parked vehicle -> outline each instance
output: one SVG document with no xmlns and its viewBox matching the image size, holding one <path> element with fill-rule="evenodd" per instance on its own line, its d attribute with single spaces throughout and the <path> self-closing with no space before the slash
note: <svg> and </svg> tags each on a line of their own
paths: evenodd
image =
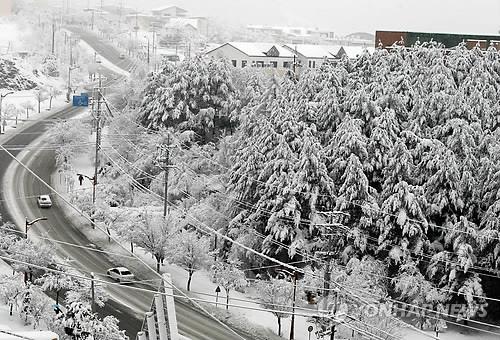
<svg viewBox="0 0 500 340">
<path fill-rule="evenodd" d="M 121 282 L 129 282 L 134 280 L 135 278 L 134 274 L 131 273 L 127 268 L 123 267 L 114 267 L 116 268 L 111 268 L 107 270 L 107 272 L 108 276 L 109 276 L 116 281 Z"/>
<path fill-rule="evenodd" d="M 49 208 L 52 206 L 52 202 L 49 195 L 39 195 L 37 199 L 37 203 L 40 208 Z"/>
<path fill-rule="evenodd" d="M 119 58 L 121 59 L 125 59 L 126 57 L 125 53 L 120 53 Z"/>
</svg>

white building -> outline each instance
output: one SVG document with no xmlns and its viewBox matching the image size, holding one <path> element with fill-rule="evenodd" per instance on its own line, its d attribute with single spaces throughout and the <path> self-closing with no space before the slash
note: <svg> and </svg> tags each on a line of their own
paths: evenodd
<svg viewBox="0 0 500 340">
<path fill-rule="evenodd" d="M 209 57 L 222 58 L 228 59 L 234 67 L 256 66 L 254 67 L 267 67 L 281 69 L 285 69 L 292 68 L 294 64 L 299 67 L 304 68 L 319 68 L 324 62 L 334 63 L 345 56 L 351 59 L 355 59 L 366 51 L 371 54 L 374 49 L 357 46 L 323 45 L 299 44 L 286 44 L 284 45 L 269 43 L 237 42 L 229 42 L 211 49 L 204 54 Z"/>
<path fill-rule="evenodd" d="M 300 64 L 304 67 L 311 68 L 316 68 L 321 66 L 325 62 L 332 62 L 339 59 L 339 53 L 342 47 L 333 45 L 321 45 L 299 44 L 287 44 L 283 47 L 289 50 L 296 55 L 299 60 Z"/>
<path fill-rule="evenodd" d="M 318 39 L 333 39 L 335 34 L 331 31 L 320 30 L 316 28 L 301 27 L 289 26 L 275 26 L 253 25 L 247 26 L 247 30 L 254 33 L 264 34 L 265 35 L 270 36 L 276 39 L 284 38 L 295 43 L 305 43 L 317 40 Z"/>
<path fill-rule="evenodd" d="M 231 62 L 234 67 L 243 67 L 248 66 L 277 68 L 282 69 L 291 67 L 294 60 L 294 53 L 287 49 L 279 45 L 268 43 L 233 42 L 232 42 L 229 42 L 224 44 L 206 52 L 206 56 L 220 58 L 224 58 Z"/>
<path fill-rule="evenodd" d="M 175 17 L 173 18 L 180 17 L 186 17 L 188 12 L 188 11 L 179 7 L 175 6 L 166 6 L 168 7 L 163 7 L 152 10 L 152 14 L 155 16 L 160 17 L 170 18 Z"/>
</svg>

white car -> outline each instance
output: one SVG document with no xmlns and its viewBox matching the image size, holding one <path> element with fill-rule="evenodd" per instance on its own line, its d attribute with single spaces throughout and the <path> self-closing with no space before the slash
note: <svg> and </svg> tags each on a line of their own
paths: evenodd
<svg viewBox="0 0 500 340">
<path fill-rule="evenodd" d="M 116 268 L 111 268 L 107 270 L 107 275 L 116 281 L 121 282 L 129 282 L 134 280 L 135 276 L 127 268 L 123 267 L 114 267 Z"/>
<path fill-rule="evenodd" d="M 49 195 L 39 195 L 37 199 L 37 203 L 40 208 L 49 208 L 52 206 L 52 202 Z"/>
</svg>

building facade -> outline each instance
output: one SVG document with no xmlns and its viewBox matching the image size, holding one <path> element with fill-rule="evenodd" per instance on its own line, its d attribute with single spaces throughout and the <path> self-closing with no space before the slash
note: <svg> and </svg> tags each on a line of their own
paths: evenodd
<svg viewBox="0 0 500 340">
<path fill-rule="evenodd" d="M 266 67 L 280 69 L 287 69 L 291 67 L 294 61 L 294 54 L 281 46 L 270 43 L 258 43 L 236 42 L 229 42 L 207 52 L 205 56 L 226 59 L 235 67 L 243 68 L 247 66 L 260 67 Z"/>
<path fill-rule="evenodd" d="M 313 68 L 318 68 L 325 63 L 334 63 L 346 55 L 349 58 L 354 59 L 367 51 L 369 53 L 373 52 L 373 48 L 368 49 L 358 46 L 352 46 L 346 47 L 331 45 L 286 44 L 284 45 L 269 43 L 233 42 L 229 42 L 211 49 L 205 54 L 207 57 L 224 58 L 228 60 L 234 67 L 242 68 L 247 66 L 272 68 L 282 70 L 294 68 L 298 69 Z"/>
<path fill-rule="evenodd" d="M 411 47 L 418 41 L 421 43 L 433 41 L 440 43 L 447 48 L 453 48 L 463 42 L 469 49 L 474 48 L 477 44 L 481 49 L 485 49 L 490 46 L 494 46 L 498 49 L 500 49 L 500 36 L 486 35 L 457 34 L 447 33 L 414 32 L 398 31 L 377 31 L 375 38 L 375 47 L 389 48 L 395 44 Z"/>
<path fill-rule="evenodd" d="M 159 8 L 152 10 L 152 14 L 155 16 L 160 17 L 170 18 L 174 17 L 186 17 L 188 12 L 188 11 L 179 7 L 175 6 L 168 6 L 170 7 L 165 7 Z"/>
</svg>

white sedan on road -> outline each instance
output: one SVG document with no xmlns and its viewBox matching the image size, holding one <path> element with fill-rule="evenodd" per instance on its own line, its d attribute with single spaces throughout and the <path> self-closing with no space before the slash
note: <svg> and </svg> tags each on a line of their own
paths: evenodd
<svg viewBox="0 0 500 340">
<path fill-rule="evenodd" d="M 40 208 L 49 208 L 52 206 L 52 202 L 49 195 L 41 195 L 37 197 L 37 203 Z"/>
<path fill-rule="evenodd" d="M 116 281 L 121 282 L 129 282 L 134 280 L 134 274 L 131 273 L 128 268 L 122 267 L 114 267 L 116 268 L 111 268 L 107 270 L 107 275 Z"/>
</svg>

